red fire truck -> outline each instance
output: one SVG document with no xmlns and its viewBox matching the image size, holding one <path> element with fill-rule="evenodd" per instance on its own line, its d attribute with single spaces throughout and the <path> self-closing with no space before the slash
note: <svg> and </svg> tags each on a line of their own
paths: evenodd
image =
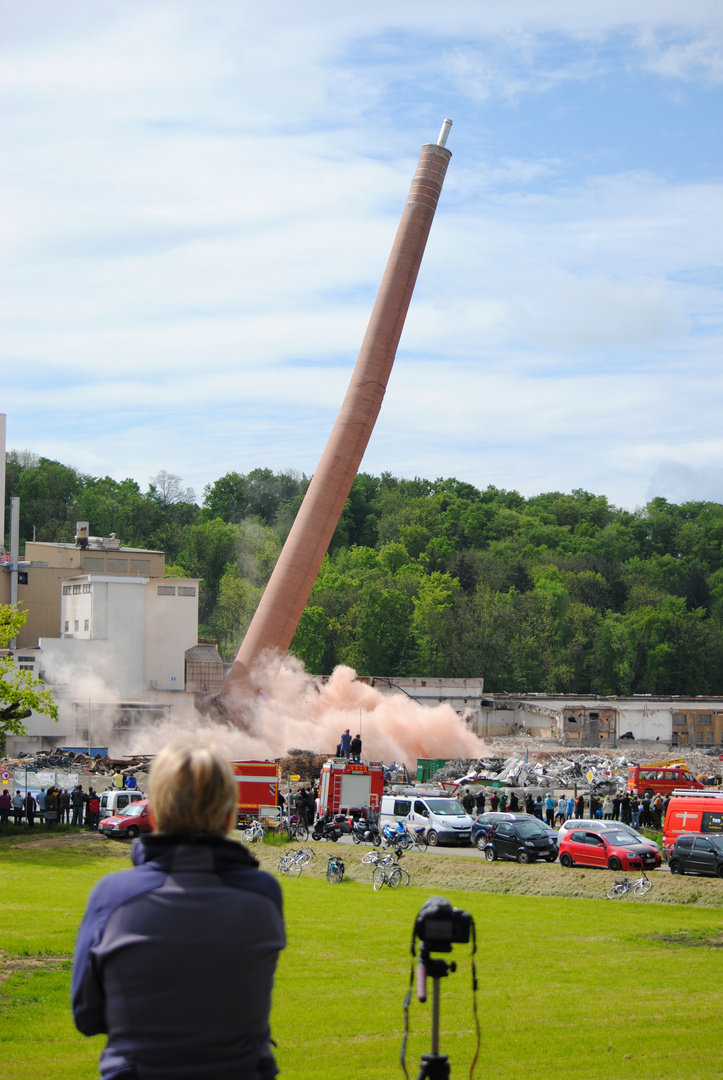
<svg viewBox="0 0 723 1080">
<path fill-rule="evenodd" d="M 262 808 L 277 808 L 280 773 L 280 766 L 274 762 L 255 760 L 230 762 L 237 778 L 238 788 L 238 813 L 239 821 L 248 821 L 263 816 Z"/>
<path fill-rule="evenodd" d="M 329 810 L 335 813 L 341 812 L 354 817 L 369 810 L 378 813 L 384 786 L 384 773 L 381 763 L 357 764 L 344 759 L 331 759 L 324 763 L 320 774 L 319 796 L 321 811 Z"/>
</svg>

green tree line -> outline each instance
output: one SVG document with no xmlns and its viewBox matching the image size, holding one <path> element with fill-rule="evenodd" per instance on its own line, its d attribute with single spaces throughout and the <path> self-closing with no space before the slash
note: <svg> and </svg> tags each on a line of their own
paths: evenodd
<svg viewBox="0 0 723 1080">
<path fill-rule="evenodd" d="M 291 647 L 313 673 L 326 673 L 343 661 L 362 674 L 483 677 L 488 691 L 624 694 L 723 694 L 723 506 L 706 501 L 674 505 L 659 497 L 634 512 L 616 508 L 604 497 L 583 491 L 543 493 L 529 498 L 491 486 L 482 491 L 457 479 L 404 479 L 358 474 Z M 89 520 L 92 535 L 116 533 L 123 545 L 165 550 L 169 575 L 201 577 L 200 632 L 216 640 L 227 659 L 236 653 L 310 480 L 298 473 L 256 469 L 246 474 L 230 472 L 205 488 L 200 505 L 174 474 L 159 473 L 144 492 L 135 481 L 90 477 L 57 462 L 12 450 L 7 456 L 7 497 L 21 497 L 21 538 L 73 542 L 76 520 Z"/>
</svg>

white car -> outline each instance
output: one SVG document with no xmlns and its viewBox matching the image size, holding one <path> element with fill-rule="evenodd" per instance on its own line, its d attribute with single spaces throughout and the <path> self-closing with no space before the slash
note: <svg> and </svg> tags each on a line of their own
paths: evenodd
<svg viewBox="0 0 723 1080">
<path fill-rule="evenodd" d="M 628 833 L 637 843 L 646 844 L 658 851 L 658 846 L 655 841 L 640 834 L 631 825 L 610 819 L 579 819 L 571 818 L 560 825 L 558 833 L 560 840 L 564 839 L 571 829 L 583 829 L 589 831 L 602 832 L 608 829 L 614 829 L 619 832 Z"/>
</svg>

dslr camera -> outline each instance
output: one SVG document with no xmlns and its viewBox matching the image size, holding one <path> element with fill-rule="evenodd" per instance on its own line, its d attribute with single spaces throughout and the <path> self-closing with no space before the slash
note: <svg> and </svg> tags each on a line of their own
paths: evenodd
<svg viewBox="0 0 723 1080">
<path fill-rule="evenodd" d="M 413 933 L 426 946 L 428 951 L 450 952 L 452 944 L 465 944 L 469 942 L 472 917 L 469 912 L 454 907 L 444 897 L 431 897 L 424 903 L 417 916 Z"/>
</svg>

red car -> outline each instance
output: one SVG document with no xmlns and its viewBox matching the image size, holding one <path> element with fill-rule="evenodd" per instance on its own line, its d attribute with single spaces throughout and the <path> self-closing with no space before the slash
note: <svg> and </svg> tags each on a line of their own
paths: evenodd
<svg viewBox="0 0 723 1080">
<path fill-rule="evenodd" d="M 574 865 L 607 868 L 615 871 L 631 869 L 654 869 L 661 864 L 660 852 L 647 844 L 639 843 L 627 832 L 610 828 L 600 832 L 589 831 L 584 829 L 571 829 L 565 833 L 559 844 L 559 858 L 563 867 L 570 867 Z"/>
<path fill-rule="evenodd" d="M 153 828 L 151 821 L 149 803 L 147 799 L 132 803 L 118 814 L 101 820 L 98 831 L 104 835 L 116 839 L 135 838 L 141 833 L 150 832 Z"/>
</svg>

